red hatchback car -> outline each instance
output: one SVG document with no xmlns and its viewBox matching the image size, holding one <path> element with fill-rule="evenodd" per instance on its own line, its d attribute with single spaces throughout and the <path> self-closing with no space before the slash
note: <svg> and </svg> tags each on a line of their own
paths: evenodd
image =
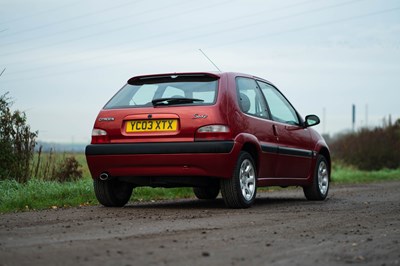
<svg viewBox="0 0 400 266">
<path fill-rule="evenodd" d="M 278 89 L 269 81 L 249 75 L 237 73 L 202 73 L 178 73 L 137 76 L 129 79 L 127 83 L 101 110 L 94 124 L 91 144 L 86 147 L 86 156 L 89 168 L 94 181 L 94 188 L 97 199 L 105 206 L 124 206 L 129 200 L 134 188 L 142 186 L 159 187 L 192 187 L 197 198 L 202 199 L 215 199 L 220 191 L 226 205 L 233 208 L 246 208 L 253 204 L 258 186 L 302 186 L 307 200 L 324 200 L 327 196 L 329 187 L 331 163 L 329 148 L 322 137 L 310 127 L 319 123 L 319 118 L 314 115 L 307 115 L 304 120 Z"/>
</svg>

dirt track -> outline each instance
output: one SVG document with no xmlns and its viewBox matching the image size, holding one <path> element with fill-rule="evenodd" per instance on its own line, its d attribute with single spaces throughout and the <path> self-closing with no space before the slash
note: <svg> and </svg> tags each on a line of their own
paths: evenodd
<svg viewBox="0 0 400 266">
<path fill-rule="evenodd" d="M 0 215 L 0 265 L 264 265 L 340 265 L 345 264 L 380 265 L 400 265 L 400 182 L 390 182 L 359 185 L 331 187 L 329 199 L 324 202 L 310 202 L 305 200 L 301 190 L 287 190 L 264 193 L 259 193 L 257 202 L 252 208 L 243 210 L 226 209 L 221 198 L 214 202 L 207 202 L 196 200 L 184 200 L 149 203 L 132 203 L 124 208 L 111 209 L 97 206 Z"/>
</svg>

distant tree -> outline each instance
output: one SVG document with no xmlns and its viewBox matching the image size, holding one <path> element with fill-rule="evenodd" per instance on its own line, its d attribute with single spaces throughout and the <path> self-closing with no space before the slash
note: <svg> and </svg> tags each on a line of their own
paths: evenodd
<svg viewBox="0 0 400 266">
<path fill-rule="evenodd" d="M 14 111 L 10 109 L 13 103 L 8 96 L 8 92 L 0 96 L 0 180 L 9 179 L 14 179 L 20 182 L 26 182 L 30 177 L 30 164 L 33 157 L 34 148 L 36 144 L 36 139 L 38 135 L 38 132 L 31 132 L 30 127 L 26 122 L 26 114 L 18 110 Z"/>
</svg>

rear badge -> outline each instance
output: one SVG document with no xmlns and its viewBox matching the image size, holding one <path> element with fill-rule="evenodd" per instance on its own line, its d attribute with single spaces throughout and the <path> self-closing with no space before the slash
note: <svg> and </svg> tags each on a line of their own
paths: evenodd
<svg viewBox="0 0 400 266">
<path fill-rule="evenodd" d="M 105 117 L 104 118 L 100 118 L 97 120 L 101 122 L 102 121 L 113 121 L 116 119 L 113 117 Z"/>
<path fill-rule="evenodd" d="M 205 119 L 209 116 L 208 115 L 204 114 L 194 114 L 192 119 Z"/>
</svg>

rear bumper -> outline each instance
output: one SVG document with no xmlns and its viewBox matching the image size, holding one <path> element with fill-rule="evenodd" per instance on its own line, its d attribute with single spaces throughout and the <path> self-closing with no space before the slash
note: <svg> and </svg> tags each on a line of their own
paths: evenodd
<svg viewBox="0 0 400 266">
<path fill-rule="evenodd" d="M 122 177 L 126 180 L 130 178 L 133 180 L 137 177 L 172 177 L 185 179 L 185 177 L 203 177 L 230 178 L 233 172 L 233 168 L 240 150 L 238 148 L 234 141 L 212 141 L 208 142 L 198 142 L 156 143 L 111 144 L 94 144 L 86 146 L 86 157 L 91 174 L 93 178 L 98 178 L 101 173 L 105 172 L 114 177 Z"/>
<path fill-rule="evenodd" d="M 187 142 L 165 143 L 145 143 L 123 144 L 92 144 L 87 146 L 85 151 L 86 155 L 120 155 L 155 154 L 183 154 L 212 153 L 229 153 L 232 149 L 234 145 L 234 141 L 213 141 L 211 142 L 193 142 L 185 143 Z"/>
</svg>

